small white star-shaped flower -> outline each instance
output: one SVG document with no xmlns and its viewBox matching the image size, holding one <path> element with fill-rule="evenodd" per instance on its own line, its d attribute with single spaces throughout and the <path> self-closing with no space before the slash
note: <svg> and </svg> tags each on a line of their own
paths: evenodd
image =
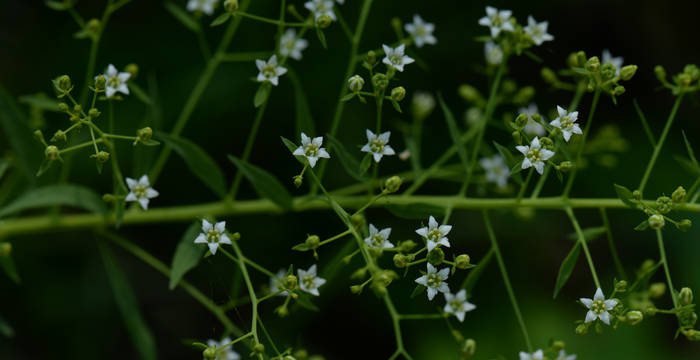
<svg viewBox="0 0 700 360">
<path fill-rule="evenodd" d="M 542 174 L 544 169 L 544 162 L 552 157 L 555 153 L 550 150 L 542 148 L 538 137 L 535 137 L 531 142 L 529 146 L 526 145 L 516 146 L 516 149 L 519 151 L 525 156 L 522 165 L 522 170 L 534 166 L 536 170 L 539 174 Z"/>
<path fill-rule="evenodd" d="M 606 300 L 601 289 L 597 288 L 593 299 L 587 298 L 580 298 L 580 302 L 586 306 L 589 310 L 586 315 L 585 322 L 587 323 L 599 319 L 605 324 L 610 325 L 610 316 L 609 311 L 613 309 L 617 304 L 617 300 L 611 299 Z"/>
<path fill-rule="evenodd" d="M 404 66 L 412 63 L 416 60 L 406 55 L 405 54 L 405 44 L 401 44 L 395 48 L 392 48 L 386 45 L 382 45 L 384 51 L 386 56 L 383 59 L 383 63 L 392 68 L 402 73 Z"/>
<path fill-rule="evenodd" d="M 202 218 L 202 231 L 195 240 L 194 243 L 203 243 L 207 244 L 212 255 L 215 255 L 220 244 L 231 244 L 231 241 L 225 232 L 225 221 L 218 222 L 214 225 Z"/>
<path fill-rule="evenodd" d="M 292 29 L 288 29 L 282 36 L 280 39 L 280 54 L 285 57 L 290 57 L 296 60 L 302 60 L 302 51 L 308 47 L 308 40 L 301 38 L 297 38 L 296 30 Z"/>
<path fill-rule="evenodd" d="M 428 226 L 416 230 L 416 233 L 426 239 L 427 243 L 427 250 L 431 251 L 439 245 L 450 247 L 450 244 L 446 235 L 451 231 L 452 227 L 451 225 L 439 225 L 433 216 L 430 216 Z"/>
<path fill-rule="evenodd" d="M 463 322 L 466 312 L 473 310 L 477 307 L 466 300 L 466 290 L 462 289 L 458 293 L 454 295 L 450 293 L 444 293 L 446 304 L 444 310 L 445 313 L 452 314 L 458 318 L 460 322 Z"/>
<path fill-rule="evenodd" d="M 504 159 L 499 155 L 497 154 L 493 156 L 488 158 L 482 158 L 479 162 L 481 166 L 485 171 L 486 179 L 489 182 L 496 183 L 498 187 L 502 188 L 506 187 L 507 183 L 510 173 L 510 169 L 505 163 Z"/>
<path fill-rule="evenodd" d="M 437 271 L 435 267 L 429 263 L 427 265 L 427 274 L 416 279 L 415 282 L 426 287 L 427 289 L 427 295 L 429 300 L 432 300 L 438 292 L 447 293 L 450 291 L 448 285 L 444 282 L 448 277 L 450 269 L 448 268 L 444 268 L 438 271 Z"/>
<path fill-rule="evenodd" d="M 408 33 L 412 35 L 416 46 L 419 48 L 426 44 L 436 44 L 437 40 L 432 34 L 435 28 L 434 24 L 425 22 L 423 20 L 420 16 L 416 14 L 413 18 L 413 23 L 405 24 L 404 28 Z"/>
<path fill-rule="evenodd" d="M 582 134 L 582 130 L 576 122 L 578 115 L 578 111 L 568 112 L 563 108 L 557 105 L 557 111 L 559 116 L 554 120 L 550 122 L 550 125 L 560 129 L 562 132 L 564 139 L 568 142 L 572 134 Z"/>
<path fill-rule="evenodd" d="M 321 286 L 326 283 L 326 280 L 317 276 L 317 267 L 314 263 L 307 271 L 300 269 L 298 270 L 299 288 L 303 291 L 307 292 L 315 296 L 320 296 L 318 289 Z"/>
<path fill-rule="evenodd" d="M 375 161 L 378 163 L 384 155 L 395 155 L 395 151 L 388 144 L 390 136 L 390 131 L 385 132 L 378 135 L 378 136 L 368 129 L 367 128 L 366 133 L 368 142 L 361 149 L 362 152 L 367 152 L 372 154 Z"/>
<path fill-rule="evenodd" d="M 544 359 L 544 355 L 543 350 L 539 349 L 538 350 L 530 354 L 531 353 L 522 352 L 522 350 L 519 354 L 520 360 L 542 360 Z"/>
<path fill-rule="evenodd" d="M 489 41 L 484 44 L 484 51 L 486 62 L 491 65 L 499 65 L 502 61 L 503 56 L 503 52 L 499 45 L 491 41 Z"/>
<path fill-rule="evenodd" d="M 578 355 L 573 354 L 567 355 L 565 351 L 565 350 L 561 349 L 559 353 L 557 358 L 554 360 L 576 360 L 577 356 Z"/>
<path fill-rule="evenodd" d="M 259 71 L 257 78 L 257 82 L 268 82 L 275 86 L 279 85 L 278 84 L 279 76 L 281 76 L 287 72 L 286 68 L 278 65 L 276 55 L 272 55 L 268 61 L 265 61 L 260 59 L 256 60 L 256 65 Z"/>
<path fill-rule="evenodd" d="M 281 269 L 272 277 L 270 277 L 270 292 L 274 294 L 284 287 L 283 282 L 287 274 L 287 270 Z M 287 296 L 289 292 L 285 290 L 276 295 L 281 296 Z"/>
<path fill-rule="evenodd" d="M 528 117 L 528 121 L 523 130 L 528 135 L 544 136 L 546 133 L 544 126 L 537 122 L 532 118 L 533 115 L 538 114 L 538 108 L 535 103 L 531 103 L 528 107 L 523 107 L 519 108 L 518 113 L 525 113 Z"/>
<path fill-rule="evenodd" d="M 312 1 L 307 1 L 304 5 L 307 9 L 313 13 L 316 21 L 322 16 L 326 15 L 330 17 L 334 21 L 338 20 L 337 19 L 333 9 L 334 4 L 332 0 L 310 0 Z"/>
<path fill-rule="evenodd" d="M 208 15 L 212 15 L 214 11 L 215 6 L 218 0 L 189 0 L 187 4 L 187 10 L 191 12 L 200 11 Z"/>
<path fill-rule="evenodd" d="M 539 23 L 538 24 L 532 16 L 528 16 L 528 25 L 524 29 L 525 33 L 529 35 L 533 41 L 537 46 L 541 45 L 544 41 L 550 41 L 554 39 L 552 35 L 547 33 L 548 22 L 544 21 Z"/>
<path fill-rule="evenodd" d="M 620 72 L 621 69 L 624 63 L 624 58 L 622 57 L 614 57 L 608 49 L 604 49 L 602 53 L 601 61 L 601 65 L 610 64 L 612 64 L 616 69 L 616 76 L 619 76 Z"/>
<path fill-rule="evenodd" d="M 127 72 L 119 72 L 114 65 L 110 64 L 109 63 L 106 73 L 103 74 L 106 80 L 105 85 L 105 94 L 107 98 L 112 98 L 118 91 L 126 95 L 130 95 L 130 92 L 126 82 L 130 79 L 131 74 Z M 94 78 L 97 79 L 97 76 Z"/>
<path fill-rule="evenodd" d="M 240 358 L 239 354 L 234 351 L 231 346 L 224 347 L 233 341 L 227 337 L 222 339 L 219 343 L 216 340 L 210 339 L 207 341 L 207 345 L 211 348 L 216 348 L 216 356 L 213 360 L 239 360 Z M 203 359 L 206 360 L 211 360 L 209 359 Z"/>
<path fill-rule="evenodd" d="M 150 199 L 157 197 L 159 194 L 157 191 L 150 187 L 149 179 L 147 175 L 143 175 L 138 181 L 134 179 L 128 177 L 124 180 L 126 180 L 129 192 L 124 200 L 128 202 L 138 201 L 143 210 L 147 210 Z"/>
<path fill-rule="evenodd" d="M 501 31 L 514 31 L 514 27 L 510 21 L 510 18 L 513 12 L 509 10 L 499 10 L 491 6 L 487 6 L 486 9 L 487 16 L 483 17 L 478 21 L 479 25 L 486 26 L 490 28 L 491 35 L 494 39 L 498 36 Z"/>
<path fill-rule="evenodd" d="M 367 245 L 374 248 L 379 249 L 393 248 L 395 246 L 387 240 L 391 232 L 391 228 L 386 228 L 379 231 L 373 224 L 369 224 L 369 236 L 366 238 L 364 240 Z"/>
<path fill-rule="evenodd" d="M 316 137 L 312 139 L 302 132 L 301 135 L 301 145 L 293 153 L 293 155 L 306 157 L 311 168 L 313 168 L 317 162 L 319 158 L 331 158 L 325 148 L 321 147 L 323 142 L 323 137 Z"/>
</svg>

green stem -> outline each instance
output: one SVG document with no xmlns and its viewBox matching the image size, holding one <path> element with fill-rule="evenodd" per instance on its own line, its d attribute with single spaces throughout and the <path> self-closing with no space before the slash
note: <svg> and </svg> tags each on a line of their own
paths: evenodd
<svg viewBox="0 0 700 360">
<path fill-rule="evenodd" d="M 313 25 L 308 23 L 302 22 L 292 23 L 294 22 L 286 22 L 274 19 L 264 17 L 247 13 L 241 11 L 237 11 L 233 15 L 252 19 L 258 21 L 275 25 L 279 26 L 294 27 L 313 27 Z"/>
<path fill-rule="evenodd" d="M 269 93 L 267 98 L 259 108 L 257 112 L 249 134 L 247 140 L 241 159 L 243 162 L 247 162 L 251 154 L 256 137 L 269 100 Z M 239 170 L 236 174 L 229 191 L 228 198 L 234 201 L 240 186 L 243 176 L 243 172 Z"/>
<path fill-rule="evenodd" d="M 256 294 L 246 267 L 245 263 L 246 258 L 241 251 L 236 241 L 231 244 L 237 257 L 244 261 L 237 261 L 242 274 L 250 296 L 252 306 L 252 310 L 251 331 L 254 337 L 255 343 L 260 343 L 257 331 L 258 307 L 258 300 Z M 226 252 L 223 248 L 221 251 Z M 262 355 L 258 357 L 262 359 Z"/>
<path fill-rule="evenodd" d="M 605 228 L 608 241 L 609 248 L 615 264 L 620 279 L 627 279 L 627 275 L 621 262 L 617 251 L 614 242 L 608 217 L 607 212 L 605 208 L 599 208 L 600 212 L 604 228 Z"/>
<path fill-rule="evenodd" d="M 582 230 L 575 216 L 571 207 L 567 206 L 564 210 L 568 216 L 577 234 L 579 243 L 583 249 L 595 284 L 597 288 L 601 288 L 601 287 L 590 252 Z"/>
<path fill-rule="evenodd" d="M 663 264 L 665 274 L 669 290 L 671 294 L 672 299 L 675 309 L 680 307 L 676 292 L 673 286 L 670 271 L 668 265 L 663 238 L 661 230 L 656 230 L 657 238 L 658 245 L 662 264 Z M 663 142 L 659 139 L 659 143 Z"/>
<path fill-rule="evenodd" d="M 574 167 L 571 171 L 571 173 L 569 177 L 564 190 L 562 194 L 562 198 L 567 199 L 569 195 L 573 185 L 578 169 L 581 165 L 581 160 L 587 137 L 590 132 L 591 127 L 593 119 L 597 106 L 600 96 L 601 90 L 597 89 L 594 93 L 593 99 L 584 130 L 579 143 L 579 148 L 576 155 Z"/>
</svg>

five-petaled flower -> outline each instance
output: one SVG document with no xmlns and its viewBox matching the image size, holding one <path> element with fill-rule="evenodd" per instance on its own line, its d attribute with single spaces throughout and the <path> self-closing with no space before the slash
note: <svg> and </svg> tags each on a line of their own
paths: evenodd
<svg viewBox="0 0 700 360">
<path fill-rule="evenodd" d="M 323 141 L 323 137 L 316 137 L 312 139 L 302 132 L 301 135 L 301 140 L 302 144 L 293 152 L 293 155 L 300 156 L 304 156 L 308 161 L 310 167 L 313 168 L 317 162 L 319 158 L 331 158 L 325 148 L 321 147 Z"/>
<path fill-rule="evenodd" d="M 563 108 L 557 105 L 557 111 L 559 116 L 554 120 L 550 122 L 550 125 L 560 129 L 563 135 L 564 139 L 568 142 L 572 134 L 582 134 L 582 130 L 576 122 L 578 115 L 578 111 L 568 112 Z"/>
<path fill-rule="evenodd" d="M 110 64 L 109 63 L 106 73 L 103 74 L 106 80 L 105 85 L 105 94 L 107 98 L 112 98 L 117 92 L 121 92 L 122 94 L 129 95 L 130 92 L 127 83 L 131 75 L 129 72 L 119 72 L 114 65 Z M 94 78 L 97 79 L 97 76 Z"/>
<path fill-rule="evenodd" d="M 438 271 L 434 266 L 429 263 L 427 265 L 427 273 L 424 275 L 416 279 L 415 282 L 426 287 L 427 289 L 427 295 L 429 300 L 432 300 L 438 292 L 447 293 L 450 291 L 448 285 L 444 282 L 448 277 L 450 269 L 448 268 L 444 268 Z"/>
<path fill-rule="evenodd" d="M 606 300 L 601 289 L 597 288 L 593 299 L 587 298 L 580 298 L 580 302 L 589 309 L 586 315 L 585 322 L 587 323 L 599 319 L 605 324 L 610 325 L 610 315 L 609 311 L 613 309 L 618 304 L 618 300 L 610 299 Z"/>
<path fill-rule="evenodd" d="M 361 149 L 362 152 L 367 152 L 372 154 L 375 161 L 378 163 L 384 155 L 395 155 L 395 151 L 388 144 L 390 136 L 390 131 L 385 132 L 378 135 L 378 136 L 367 128 L 366 134 L 368 142 Z"/>
<path fill-rule="evenodd" d="M 500 46 L 492 41 L 487 41 L 484 45 L 484 49 L 485 59 L 488 65 L 497 65 L 501 64 L 503 57 L 503 52 Z"/>
<path fill-rule="evenodd" d="M 143 175 L 138 181 L 134 179 L 128 177 L 125 179 L 130 192 L 126 195 L 125 201 L 129 202 L 138 201 L 143 210 L 147 210 L 150 199 L 157 197 L 159 194 L 157 191 L 150 187 L 149 179 L 147 175 Z"/>
<path fill-rule="evenodd" d="M 295 29 L 288 29 L 282 36 L 280 39 L 280 54 L 285 57 L 290 57 L 296 60 L 302 60 L 302 51 L 308 47 L 308 41 L 302 38 L 298 38 Z"/>
<path fill-rule="evenodd" d="M 610 64 L 612 64 L 616 69 L 616 76 L 619 76 L 620 72 L 621 69 L 624 63 L 624 58 L 622 57 L 614 57 L 611 52 L 607 49 L 604 49 L 602 53 L 601 61 L 601 65 Z"/>
<path fill-rule="evenodd" d="M 577 356 L 578 355 L 573 354 L 567 355 L 565 351 L 565 350 L 561 349 L 556 359 L 554 360 L 576 360 Z"/>
<path fill-rule="evenodd" d="M 218 0 L 189 0 L 187 4 L 187 10 L 191 12 L 200 11 L 208 15 L 212 15 L 214 11 L 214 8 Z"/>
<path fill-rule="evenodd" d="M 299 288 L 304 291 L 316 296 L 320 296 L 318 289 L 321 286 L 326 283 L 326 280 L 317 276 L 317 267 L 315 263 L 308 270 L 298 269 Z"/>
<path fill-rule="evenodd" d="M 405 44 L 402 44 L 394 48 L 392 48 L 386 45 L 382 45 L 384 51 L 386 56 L 383 59 L 383 63 L 387 65 L 387 66 L 400 72 L 404 72 L 403 71 L 404 66 L 412 63 L 416 60 L 406 55 L 405 54 Z"/>
<path fill-rule="evenodd" d="M 195 240 L 194 243 L 203 243 L 207 244 L 212 255 L 215 255 L 220 244 L 231 244 L 231 241 L 225 232 L 226 230 L 225 225 L 226 225 L 225 221 L 217 222 L 213 225 L 205 219 L 202 219 L 202 231 Z"/>
<path fill-rule="evenodd" d="M 507 10 L 499 10 L 491 6 L 487 6 L 486 9 L 487 16 L 483 17 L 478 21 L 479 25 L 486 26 L 490 28 L 491 35 L 494 39 L 498 36 L 501 31 L 514 31 L 513 24 L 509 21 L 513 11 Z"/>
<path fill-rule="evenodd" d="M 552 35 L 547 33 L 548 22 L 544 21 L 539 23 L 538 24 L 532 16 L 528 16 L 528 25 L 524 29 L 525 33 L 529 35 L 535 44 L 539 46 L 544 42 L 553 40 L 554 38 Z"/>
<path fill-rule="evenodd" d="M 366 238 L 364 240 L 367 245 L 373 248 L 380 249 L 393 248 L 394 246 L 388 239 L 392 228 L 386 228 L 379 231 L 373 224 L 369 224 L 369 236 Z"/>
<path fill-rule="evenodd" d="M 231 338 L 226 337 L 217 342 L 216 340 L 210 339 L 207 341 L 207 345 L 211 348 L 216 348 L 216 356 L 213 360 L 239 360 L 240 358 L 239 354 L 234 351 L 231 346 L 225 346 L 232 342 Z M 209 359 L 203 359 L 206 360 L 211 360 Z"/>
<path fill-rule="evenodd" d="M 257 78 L 257 82 L 268 82 L 275 86 L 279 85 L 278 84 L 279 76 L 281 76 L 287 72 L 286 68 L 278 65 L 276 55 L 272 55 L 268 61 L 265 61 L 260 59 L 256 60 L 256 65 L 259 71 Z"/>
<path fill-rule="evenodd" d="M 452 227 L 451 225 L 439 225 L 433 216 L 429 216 L 429 225 L 416 230 L 416 233 L 426 239 L 427 245 L 427 249 L 429 252 L 439 245 L 450 247 L 450 244 L 446 235 L 451 231 Z"/>
<path fill-rule="evenodd" d="M 531 142 L 529 146 L 526 145 L 516 146 L 516 149 L 524 155 L 524 160 L 523 160 L 521 168 L 524 169 L 531 167 L 535 167 L 536 171 L 540 174 L 542 174 L 544 169 L 544 162 L 554 156 L 554 152 L 550 150 L 542 148 L 538 137 L 535 137 Z"/>
<path fill-rule="evenodd" d="M 487 182 L 491 182 L 497 184 L 499 188 L 504 188 L 507 184 L 508 179 L 510 174 L 510 170 L 503 159 L 499 154 L 493 155 L 495 156 L 480 159 L 479 163 L 484 170 Z"/>
<path fill-rule="evenodd" d="M 533 115 L 538 114 L 538 106 L 534 103 L 530 103 L 527 107 L 523 107 L 519 108 L 518 113 L 522 113 L 528 115 L 528 121 L 524 127 L 523 132 L 528 135 L 544 136 L 546 133 L 544 126 L 537 122 L 533 119 Z"/>
<path fill-rule="evenodd" d="M 544 355 L 543 350 L 539 349 L 538 350 L 532 353 L 520 352 L 519 355 L 520 360 L 542 360 L 544 359 Z"/>
<path fill-rule="evenodd" d="M 270 292 L 273 294 L 279 292 L 278 296 L 287 296 L 289 291 L 280 291 L 284 286 L 284 280 L 287 275 L 286 270 L 281 269 L 272 277 L 270 277 Z"/>
<path fill-rule="evenodd" d="M 445 313 L 454 315 L 458 318 L 460 322 L 464 322 L 465 313 L 469 311 L 473 310 L 477 307 L 466 300 L 467 297 L 466 290 L 462 289 L 456 294 L 446 293 L 444 294 L 446 303 L 444 310 Z"/>
<path fill-rule="evenodd" d="M 331 20 L 336 21 L 337 19 L 333 9 L 334 4 L 332 0 L 310 0 L 312 1 L 307 1 L 304 5 L 307 9 L 313 13 L 315 20 L 317 20 L 324 15 L 329 17 Z"/>
<path fill-rule="evenodd" d="M 419 48 L 426 44 L 436 44 L 437 40 L 432 34 L 435 28 L 434 24 L 425 22 L 423 20 L 420 16 L 416 14 L 413 18 L 413 23 L 406 24 L 404 27 L 407 32 L 412 35 L 415 45 Z"/>
</svg>

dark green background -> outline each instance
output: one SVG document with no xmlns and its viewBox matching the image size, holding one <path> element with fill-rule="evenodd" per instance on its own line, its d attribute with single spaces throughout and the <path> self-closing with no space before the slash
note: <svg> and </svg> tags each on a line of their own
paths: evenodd
<svg viewBox="0 0 700 360">
<path fill-rule="evenodd" d="M 692 2 L 598 1 L 499 1 L 488 4 L 511 9 L 522 23 L 530 13 L 538 20 L 548 20 L 555 41 L 534 50 L 549 67 L 561 68 L 568 53 L 579 50 L 598 55 L 605 47 L 640 69 L 616 107 L 604 97 L 593 125 L 617 124 L 630 145 L 615 168 L 590 167 L 578 177 L 573 196 L 614 197 L 613 182 L 635 187 L 652 152 L 631 106 L 636 97 L 658 134 L 672 103 L 671 95 L 659 89 L 651 68 L 661 63 L 672 73 L 697 60 L 697 5 Z M 111 294 L 93 235 L 89 231 L 10 238 L 23 283 L 20 287 L 0 277 L 0 312 L 16 329 L 15 339 L 0 338 L 0 359 L 119 359 L 136 357 Z M 593 284 L 583 259 L 557 300 L 550 299 L 559 264 L 572 245 L 566 236 L 573 230 L 563 213 L 542 211 L 531 221 L 520 220 L 510 212 L 493 212 L 494 224 L 535 347 L 544 347 L 551 338 L 563 340 L 580 359 L 697 359 L 700 345 L 672 339 L 677 321 L 668 316 L 649 319 L 636 327 L 581 337 L 573 335 L 574 321 L 584 318 L 585 310 L 575 303 L 576 298 L 593 295 Z M 142 71 L 136 81 L 144 88 L 157 89 L 160 114 L 156 115 L 132 96 L 116 108 L 119 132 L 127 134 L 146 123 L 163 132 L 170 129 L 204 65 L 194 35 L 174 20 L 158 1 L 134 1 L 114 15 L 102 41 L 96 68 L 136 62 Z M 486 92 L 487 80 L 477 69 L 483 61 L 483 47 L 472 38 L 487 34 L 487 29 L 476 25 L 486 3 L 479 1 L 405 1 L 375 1 L 360 48 L 371 49 L 395 40 L 389 21 L 394 16 L 409 22 L 414 13 L 435 24 L 438 44 L 417 50 L 429 69 L 410 64 L 400 78 L 409 95 L 418 89 L 442 93 L 456 114 L 467 108 L 455 93 L 459 84 L 470 83 Z M 51 91 L 50 78 L 66 73 L 82 88 L 89 41 L 72 39 L 77 27 L 67 14 L 50 11 L 39 1 L 3 0 L 0 4 L 0 85 L 13 96 Z M 276 303 L 262 305 L 263 319 L 281 346 L 305 347 L 330 359 L 385 358 L 395 349 L 390 321 L 382 303 L 369 292 L 357 297 L 347 291 L 354 262 L 338 280 L 321 287 L 320 314 L 298 311 L 284 320 L 271 313 Z M 252 100 L 257 86 L 249 80 L 258 73 L 252 62 L 221 65 L 182 135 L 203 146 L 232 180 L 235 171 L 225 155 L 241 153 L 254 115 Z M 223 328 L 184 292 L 167 290 L 167 280 L 131 256 L 116 250 L 156 338 L 160 359 L 194 359 L 202 356 L 184 346 L 181 339 L 219 337 Z M 247 216 L 226 219 L 230 230 L 243 233 L 242 246 L 247 255 L 272 270 L 289 265 L 308 267 L 314 259 L 287 250 L 311 232 L 329 238 L 343 227 L 329 211 L 298 214 Z M 512 358 L 525 347 L 494 262 L 475 289 L 472 300 L 478 307 L 458 329 L 477 340 L 477 359 Z M 326 31 L 330 50 L 324 50 L 312 34 L 303 61 L 289 64 L 299 75 L 310 101 L 318 135 L 327 132 L 350 48 L 337 23 Z M 251 160 L 283 179 L 290 179 L 299 169 L 278 139 L 280 135 L 296 140 L 292 86 L 284 76 L 272 96 Z M 646 191 L 649 197 L 671 192 L 678 185 L 690 186 L 693 180 L 673 159 L 672 154 L 684 154 L 680 129 L 684 129 L 693 143 L 698 140 L 697 102 L 694 96 L 685 101 Z M 182 160 L 173 155 L 156 187 L 162 195 L 151 204 L 155 207 L 213 201 L 216 197 L 189 172 Z M 610 211 L 614 234 L 626 269 L 631 272 L 645 259 L 659 257 L 653 233 L 631 231 L 643 216 L 626 211 Z M 676 285 L 700 289 L 698 230 L 681 233 L 670 227 L 665 231 L 670 264 Z M 442 321 L 405 323 L 405 337 L 409 351 L 419 359 L 454 358 L 456 347 Z M 467 252 L 477 261 L 489 247 L 479 212 L 459 211 L 452 216 L 453 232 L 450 237 L 455 253 Z M 130 226 L 120 232 L 168 263 L 186 223 L 157 226 Z M 218 256 L 204 261 L 188 278 L 218 303 L 227 302 L 233 272 L 231 263 Z M 570 93 L 550 91 L 538 76 L 541 65 L 523 57 L 512 59 L 510 76 L 520 84 L 533 84 L 538 90 L 535 100 L 542 110 L 569 103 Z M 374 107 L 354 101 L 347 104 L 339 137 L 349 148 L 364 143 L 364 129 L 374 123 Z M 273 48 L 275 27 L 244 20 L 230 51 L 265 51 Z M 425 164 L 439 156 L 450 140 L 439 110 L 425 122 Z M 111 174 L 97 175 L 87 152 L 78 154 L 71 180 L 103 192 L 111 191 Z M 436 303 L 410 298 L 415 269 L 390 289 L 400 312 L 432 312 Z M 420 221 L 397 219 L 384 210 L 369 210 L 368 219 L 379 227 L 392 226 L 392 240 L 413 238 Z M 603 286 L 610 289 L 615 272 L 604 240 L 590 244 Z M 337 161 L 330 160 L 326 185 L 334 188 L 351 183 Z M 132 160 L 130 145 L 119 148 L 124 175 L 135 177 L 143 173 Z M 386 109 L 385 128 L 394 130 L 393 147 L 403 149 L 396 123 L 409 118 Z M 249 12 L 275 18 L 278 11 L 276 1 L 255 1 Z M 100 16 L 102 1 L 81 1 L 76 9 L 86 18 Z M 433 182 L 424 189 L 426 193 L 451 194 L 459 189 L 454 183 Z M 45 113 L 46 135 L 67 125 L 65 117 Z M 347 0 L 342 14 L 354 27 L 361 1 Z M 390 157 L 382 162 L 382 173 L 407 170 L 409 165 Z M 249 307 L 242 307 L 228 314 L 237 325 L 249 325 Z M 583 227 L 600 225 L 597 211 L 578 211 Z M 322 249 L 319 266 L 323 268 L 341 244 Z M 563 186 L 552 176 L 544 193 L 557 195 Z M 218 41 L 222 28 L 207 29 L 207 36 L 212 46 Z M 4 132 L 0 134 L 0 152 L 11 151 Z M 38 183 L 54 183 L 57 172 L 55 168 Z M 487 137 L 507 140 L 507 134 L 493 130 Z M 245 183 L 241 197 L 252 198 L 255 193 Z M 587 115 L 590 95 L 581 102 L 580 111 Z M 268 281 L 256 274 L 252 280 L 261 285 Z M 301 1 L 290 1 L 305 14 Z M 671 307 L 666 297 L 659 306 Z"/>
</svg>

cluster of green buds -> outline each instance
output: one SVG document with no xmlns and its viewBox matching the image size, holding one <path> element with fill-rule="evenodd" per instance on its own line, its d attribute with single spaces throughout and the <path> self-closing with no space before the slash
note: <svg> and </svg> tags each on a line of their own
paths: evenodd
<svg viewBox="0 0 700 360">
<path fill-rule="evenodd" d="M 665 88 L 670 89 L 674 95 L 678 95 L 695 92 L 700 89 L 700 69 L 694 64 L 689 64 L 684 67 L 683 71 L 673 76 L 672 83 L 667 80 L 667 75 L 666 71 L 662 66 L 658 65 L 654 68 L 655 75 Z"/>
<path fill-rule="evenodd" d="M 687 196 L 686 190 L 682 186 L 678 186 L 674 191 L 670 197 L 666 196 L 659 196 L 654 204 L 649 205 L 642 201 L 640 192 L 636 191 L 632 193 L 633 197 L 638 201 L 637 207 L 648 215 L 648 219 L 643 222 L 634 229 L 637 230 L 644 230 L 648 228 L 655 230 L 660 230 L 665 226 L 666 222 L 670 222 L 678 229 L 682 231 L 687 231 L 693 225 L 690 219 L 684 219 L 677 221 L 667 216 L 670 212 L 684 204 Z"/>
<path fill-rule="evenodd" d="M 626 65 L 619 69 L 612 63 L 607 63 L 601 64 L 600 59 L 596 56 L 591 57 L 583 61 L 586 57 L 585 52 L 581 51 L 576 54 L 576 62 L 578 66 L 573 68 L 574 71 L 587 79 L 587 90 L 592 92 L 595 91 L 601 91 L 611 96 L 614 102 L 616 102 L 616 97 L 625 93 L 625 87 L 619 84 L 620 81 L 628 81 L 632 79 L 636 73 L 637 69 L 637 65 Z"/>
<path fill-rule="evenodd" d="M 372 92 L 362 92 L 366 80 L 360 75 L 356 74 L 350 77 L 347 81 L 349 93 L 342 98 L 341 101 L 348 101 L 353 98 L 357 97 L 361 102 L 366 103 L 365 96 L 375 97 L 378 101 L 389 100 L 398 113 L 402 111 L 399 103 L 406 97 L 406 89 L 401 86 L 390 88 L 390 83 L 394 78 L 396 71 L 394 67 L 387 65 L 386 72 L 375 72 L 375 68 L 381 64 L 377 58 L 377 53 L 373 50 L 365 54 L 362 65 L 369 73 L 371 77 L 370 79 L 373 90 Z"/>
<path fill-rule="evenodd" d="M 292 250 L 300 251 L 303 252 L 308 251 L 312 251 L 315 258 L 318 259 L 318 255 L 317 250 L 322 244 L 319 236 L 315 235 L 308 235 L 305 241 L 292 247 Z"/>
<path fill-rule="evenodd" d="M 694 329 L 698 319 L 698 315 L 695 311 L 694 296 L 692 289 L 685 287 L 680 290 L 678 294 L 678 303 L 679 307 L 677 310 L 677 317 L 679 321 L 679 330 L 689 341 L 700 341 L 700 330 Z"/>
</svg>

